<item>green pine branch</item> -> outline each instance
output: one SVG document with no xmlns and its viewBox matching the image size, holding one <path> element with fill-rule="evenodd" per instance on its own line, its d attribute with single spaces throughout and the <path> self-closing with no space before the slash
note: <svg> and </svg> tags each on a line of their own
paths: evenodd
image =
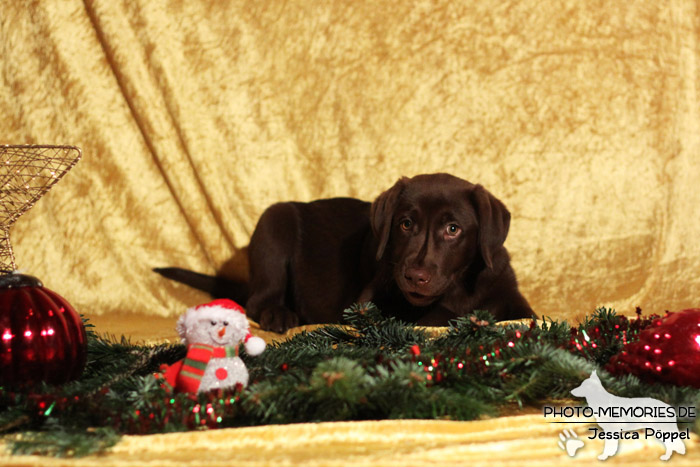
<svg viewBox="0 0 700 467">
<path fill-rule="evenodd" d="M 185 356 L 183 345 L 138 346 L 126 340 L 100 336 L 88 330 L 88 364 L 81 379 L 58 387 L 40 385 L 20 391 L 0 388 L 0 434 L 4 434 L 13 452 L 68 456 L 78 456 L 104 451 L 126 433 L 144 434 L 207 428 L 317 421 L 417 418 L 467 420 L 496 415 L 505 407 L 539 404 L 552 399 L 571 399 L 570 391 L 596 368 L 607 390 L 622 397 L 653 397 L 675 405 L 700 405 L 700 390 L 689 387 L 646 383 L 631 375 L 614 377 L 601 369 L 610 358 L 621 350 L 620 330 L 625 329 L 630 340 L 651 322 L 651 318 L 629 320 L 608 309 L 598 309 L 578 327 L 548 319 L 524 324 L 494 325 L 492 316 L 483 311 L 452 321 L 445 332 L 434 338 L 425 330 L 384 315 L 371 303 L 354 305 L 344 313 L 345 325 L 330 325 L 296 335 L 283 342 L 270 344 L 263 354 L 253 358 L 242 355 L 251 375 L 249 387 L 196 395 L 168 393 L 153 376 L 162 364 L 171 364 Z"/>
</svg>

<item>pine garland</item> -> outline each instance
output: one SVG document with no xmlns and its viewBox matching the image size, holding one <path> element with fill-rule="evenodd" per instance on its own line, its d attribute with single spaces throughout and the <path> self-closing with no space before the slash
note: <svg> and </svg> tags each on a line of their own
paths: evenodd
<svg viewBox="0 0 700 467">
<path fill-rule="evenodd" d="M 410 418 L 464 420 L 500 414 L 504 408 L 571 398 L 569 391 L 597 369 L 607 390 L 622 397 L 654 397 L 673 405 L 700 406 L 700 389 L 642 382 L 634 376 L 613 377 L 600 369 L 656 317 L 628 319 L 602 307 L 579 326 L 545 319 L 527 324 L 493 325 L 493 318 L 484 311 L 452 322 L 448 330 L 435 338 L 426 330 L 384 316 L 370 303 L 353 306 L 344 313 L 345 326 L 331 325 L 270 345 L 262 355 L 252 358 L 242 355 L 250 373 L 250 386 L 202 394 L 172 394 L 163 389 L 153 375 L 163 363 L 173 363 L 186 355 L 184 345 L 141 346 L 88 332 L 88 364 L 80 380 L 57 387 L 42 385 L 16 392 L 0 387 L 0 429 L 13 453 L 72 456 L 100 453 L 116 443 L 122 434 L 141 434 L 279 423 Z M 700 423 L 696 422 L 692 430 L 700 432 Z"/>
</svg>

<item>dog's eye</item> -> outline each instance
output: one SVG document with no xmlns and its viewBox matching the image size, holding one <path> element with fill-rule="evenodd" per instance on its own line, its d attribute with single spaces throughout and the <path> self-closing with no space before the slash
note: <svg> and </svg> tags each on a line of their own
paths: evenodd
<svg viewBox="0 0 700 467">
<path fill-rule="evenodd" d="M 461 232 L 461 228 L 456 224 L 449 224 L 446 229 L 446 234 L 451 237 L 455 237 L 456 236 Z"/>
<path fill-rule="evenodd" d="M 408 219 L 405 219 L 401 221 L 400 226 L 402 229 L 402 230 L 406 231 L 410 230 L 413 225 L 413 224 L 412 220 Z"/>
</svg>

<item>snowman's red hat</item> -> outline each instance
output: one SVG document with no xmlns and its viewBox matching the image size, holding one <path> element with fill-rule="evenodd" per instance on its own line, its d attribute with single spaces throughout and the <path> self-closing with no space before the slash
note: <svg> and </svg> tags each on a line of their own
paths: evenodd
<svg viewBox="0 0 700 467">
<path fill-rule="evenodd" d="M 245 311 L 239 304 L 232 300 L 228 299 L 217 299 L 207 303 L 198 305 L 188 310 L 197 311 L 204 309 L 213 309 L 220 308 L 226 310 L 238 311 L 245 316 Z"/>
</svg>

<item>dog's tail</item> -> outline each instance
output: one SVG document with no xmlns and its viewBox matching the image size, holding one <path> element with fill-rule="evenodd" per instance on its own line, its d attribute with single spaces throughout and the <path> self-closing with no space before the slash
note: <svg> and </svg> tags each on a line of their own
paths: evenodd
<svg viewBox="0 0 700 467">
<path fill-rule="evenodd" d="M 175 267 L 168 267 L 166 268 L 154 268 L 153 271 L 167 278 L 187 285 L 194 288 L 208 293 L 214 298 L 228 298 L 233 300 L 244 307 L 248 298 L 249 292 L 247 284 L 219 276 L 213 276 Z"/>
</svg>

